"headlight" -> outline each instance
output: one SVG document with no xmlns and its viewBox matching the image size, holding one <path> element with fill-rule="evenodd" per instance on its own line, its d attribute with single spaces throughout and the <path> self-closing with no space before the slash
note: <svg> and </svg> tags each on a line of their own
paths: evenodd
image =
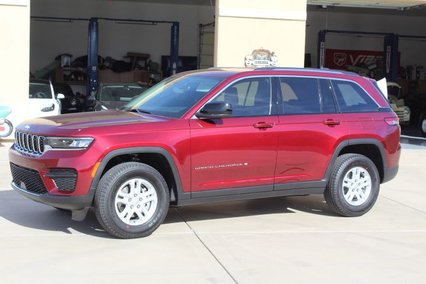
<svg viewBox="0 0 426 284">
<path fill-rule="evenodd" d="M 404 114 L 408 115 L 409 113 L 410 115 L 410 109 L 408 107 L 404 107 Z"/>
<path fill-rule="evenodd" d="M 95 139 L 88 137 L 83 138 L 63 137 L 46 137 L 46 145 L 47 145 L 54 149 L 84 149 L 88 148 L 93 141 Z"/>
</svg>

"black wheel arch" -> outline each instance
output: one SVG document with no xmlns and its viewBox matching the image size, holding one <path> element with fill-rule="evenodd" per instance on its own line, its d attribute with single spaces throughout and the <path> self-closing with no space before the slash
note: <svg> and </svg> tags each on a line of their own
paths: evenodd
<svg viewBox="0 0 426 284">
<path fill-rule="evenodd" d="M 351 153 L 360 154 L 365 156 L 372 160 L 376 167 L 379 173 L 380 179 L 380 183 L 387 181 L 387 159 L 384 147 L 382 143 L 378 140 L 371 138 L 363 138 L 359 139 L 352 139 L 346 140 L 340 143 L 336 148 L 333 155 L 326 172 L 325 177 L 326 181 L 328 181 L 330 177 L 332 170 L 337 158 L 341 155 Z"/>
<path fill-rule="evenodd" d="M 104 173 L 114 166 L 122 162 L 131 161 L 139 161 L 147 164 L 155 168 L 162 174 L 168 185 L 170 190 L 170 199 L 171 203 L 175 203 L 179 199 L 183 199 L 187 198 L 187 195 L 183 193 L 183 187 L 178 169 L 172 156 L 166 149 L 159 147 L 132 147 L 128 148 L 123 148 L 111 151 L 101 161 L 97 169 L 90 188 L 90 194 L 93 198 L 100 180 Z M 167 168 L 167 171 L 162 170 Z M 158 158 L 161 159 L 159 162 Z"/>
</svg>

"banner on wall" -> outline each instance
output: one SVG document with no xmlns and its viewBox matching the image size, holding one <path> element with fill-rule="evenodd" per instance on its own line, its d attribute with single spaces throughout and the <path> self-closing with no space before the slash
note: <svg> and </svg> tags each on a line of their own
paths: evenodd
<svg viewBox="0 0 426 284">
<path fill-rule="evenodd" d="M 347 67 L 371 68 L 378 65 L 383 66 L 383 51 L 352 50 L 330 49 L 326 49 L 325 54 L 325 67 L 333 69 L 347 69 Z"/>
<path fill-rule="evenodd" d="M 385 63 L 389 68 L 390 62 L 386 64 L 385 60 L 389 62 L 389 58 L 384 58 L 384 51 L 354 50 L 327 49 L 325 51 L 325 62 L 324 67 L 332 69 L 336 69 L 352 71 L 364 76 L 379 79 L 385 76 Z M 398 53 L 397 70 L 399 69 L 400 52 Z"/>
</svg>

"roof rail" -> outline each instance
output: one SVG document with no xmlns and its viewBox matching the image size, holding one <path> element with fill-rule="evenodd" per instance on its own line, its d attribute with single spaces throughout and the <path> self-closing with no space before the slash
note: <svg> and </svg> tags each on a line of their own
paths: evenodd
<svg viewBox="0 0 426 284">
<path fill-rule="evenodd" d="M 350 71 L 340 70 L 325 68 L 311 68 L 293 67 L 263 67 L 254 69 L 256 71 L 266 70 L 289 71 L 304 71 L 321 72 L 328 73 L 341 74 L 354 75 L 361 76 L 358 74 Z"/>
</svg>

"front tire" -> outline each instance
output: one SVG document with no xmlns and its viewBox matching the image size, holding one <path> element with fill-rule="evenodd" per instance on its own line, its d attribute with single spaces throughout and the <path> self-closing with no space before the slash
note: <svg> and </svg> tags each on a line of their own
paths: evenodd
<svg viewBox="0 0 426 284">
<path fill-rule="evenodd" d="M 344 154 L 337 158 L 324 194 L 327 203 L 333 211 L 340 215 L 348 217 L 361 216 L 370 210 L 376 202 L 379 193 L 380 181 L 378 171 L 374 163 L 368 158 L 359 154 Z"/>
<path fill-rule="evenodd" d="M 100 180 L 95 196 L 95 213 L 99 222 L 107 232 L 116 237 L 125 239 L 143 237 L 150 235 L 164 220 L 168 211 L 170 195 L 167 184 L 162 176 L 157 170 L 150 166 L 142 163 L 134 162 L 128 162 L 118 165 L 108 170 Z"/>
<path fill-rule="evenodd" d="M 0 137 L 5 137 L 9 136 L 12 132 L 13 131 L 13 127 L 12 123 L 8 120 L 6 119 L 2 119 L 2 121 L 0 121 Z"/>
</svg>

